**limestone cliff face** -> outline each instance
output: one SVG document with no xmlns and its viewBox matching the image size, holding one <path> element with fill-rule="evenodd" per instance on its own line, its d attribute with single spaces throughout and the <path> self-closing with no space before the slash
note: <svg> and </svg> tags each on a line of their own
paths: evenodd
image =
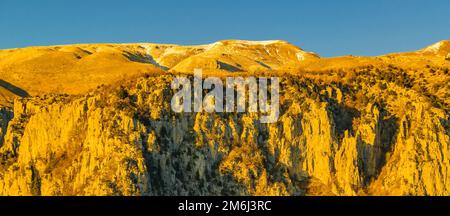
<svg viewBox="0 0 450 216">
<path fill-rule="evenodd" d="M 430 107 L 419 105 L 409 112 L 400 120 L 399 129 L 396 142 L 390 159 L 381 173 L 379 178 L 372 184 L 372 189 L 383 194 L 398 193 L 413 195 L 417 194 L 426 195 L 424 194 L 448 195 L 450 188 L 450 177 L 449 173 L 450 163 L 450 154 L 448 122 L 448 114 L 440 116 L 433 113 L 429 112 Z M 447 130 L 442 126 L 446 124 Z M 394 187 L 387 187 L 392 184 Z"/>
<path fill-rule="evenodd" d="M 277 123 L 263 124 L 259 122 L 259 115 L 255 113 L 174 113 L 170 108 L 170 102 L 173 92 L 169 87 L 174 75 L 162 75 L 154 77 L 141 78 L 126 87 L 114 89 L 102 88 L 83 96 L 67 96 L 53 95 L 14 100 L 14 107 L 0 109 L 0 153 L 1 157 L 0 176 L 0 194 L 5 195 L 304 195 L 308 194 L 319 195 L 450 195 L 450 180 L 449 113 L 444 109 L 437 108 L 422 96 L 406 97 L 401 100 L 394 96 L 378 97 L 380 100 L 368 100 L 356 104 L 357 98 L 352 97 L 360 91 L 353 86 L 315 81 L 294 76 L 281 78 L 280 117 Z M 384 91 L 375 84 L 364 95 L 379 94 Z M 398 94 L 410 95 L 416 93 L 411 90 L 398 89 Z"/>
</svg>

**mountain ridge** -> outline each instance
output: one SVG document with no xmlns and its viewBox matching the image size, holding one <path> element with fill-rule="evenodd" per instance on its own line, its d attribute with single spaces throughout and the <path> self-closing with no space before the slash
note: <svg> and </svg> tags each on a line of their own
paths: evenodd
<svg viewBox="0 0 450 216">
<path fill-rule="evenodd" d="M 384 55 L 376 57 L 342 57 L 322 58 L 314 53 L 306 51 L 286 41 L 279 40 L 263 41 L 223 40 L 211 44 L 182 46 L 170 44 L 136 43 L 124 44 L 88 44 L 34 47 L 0 50 L 0 75 L 4 80 L 23 88 L 32 94 L 42 92 L 56 92 L 73 94 L 80 93 L 76 88 L 84 85 L 88 86 L 82 93 L 99 85 L 120 80 L 121 73 L 119 69 L 127 70 L 128 75 L 132 76 L 145 73 L 160 73 L 165 71 L 176 72 L 192 72 L 195 67 L 201 67 L 205 72 L 224 73 L 232 71 L 249 73 L 265 71 L 280 71 L 294 73 L 304 70 L 321 70 L 325 68 L 335 69 L 343 67 L 357 67 L 363 65 L 386 65 L 391 64 L 403 66 L 411 63 L 420 64 L 417 68 L 424 68 L 428 63 L 436 64 L 449 63 L 436 56 L 428 56 L 426 61 L 420 59 L 421 53 L 429 55 L 426 48 L 419 50 L 414 56 L 407 52 Z M 60 82 L 59 86 L 48 82 L 46 86 L 38 91 L 29 88 L 33 86 L 40 86 L 36 83 L 26 83 L 35 80 L 44 81 L 49 74 L 54 74 L 55 82 Z M 86 80 L 82 76 L 91 76 L 95 83 Z M 441 43 L 448 45 L 448 41 L 441 41 L 434 45 Z M 107 75 L 103 70 L 111 70 Z M 80 82 L 75 87 L 70 84 Z"/>
</svg>

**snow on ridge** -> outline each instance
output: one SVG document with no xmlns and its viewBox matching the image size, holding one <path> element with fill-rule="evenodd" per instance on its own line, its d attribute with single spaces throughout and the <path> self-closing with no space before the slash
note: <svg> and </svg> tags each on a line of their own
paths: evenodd
<svg viewBox="0 0 450 216">
<path fill-rule="evenodd" d="M 237 42 L 250 45 L 269 45 L 279 43 L 286 43 L 286 42 L 279 40 L 272 40 L 258 41 L 254 41 L 240 40 L 235 41 Z"/>
<path fill-rule="evenodd" d="M 209 50 L 216 46 L 217 45 L 222 45 L 223 43 L 219 41 L 220 42 L 215 42 L 210 44 L 204 45 L 201 46 L 204 47 L 205 50 Z"/>
<path fill-rule="evenodd" d="M 427 47 L 423 49 L 422 48 L 422 52 L 439 52 L 445 45 L 450 43 L 450 41 L 442 41 L 438 42 Z"/>
<path fill-rule="evenodd" d="M 443 42 L 441 42 L 443 41 L 439 42 L 425 48 L 424 51 L 429 52 L 438 52 L 443 45 Z"/>
</svg>

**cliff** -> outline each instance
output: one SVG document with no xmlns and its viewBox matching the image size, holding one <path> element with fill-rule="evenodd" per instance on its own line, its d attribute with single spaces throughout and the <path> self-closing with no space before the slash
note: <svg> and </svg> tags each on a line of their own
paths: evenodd
<svg viewBox="0 0 450 216">
<path fill-rule="evenodd" d="M 383 101 L 370 101 L 360 102 L 361 110 L 349 106 L 350 95 L 357 93 L 349 86 L 332 83 L 314 83 L 307 79 L 295 76 L 283 78 L 281 84 L 281 114 L 278 122 L 273 124 L 261 124 L 256 113 L 174 113 L 170 108 L 171 89 L 170 84 L 173 74 L 155 77 L 141 78 L 127 87 L 109 90 L 101 89 L 83 96 L 67 96 L 55 95 L 39 98 L 15 99 L 13 108 L 14 118 L 9 118 L 11 111 L 2 110 L 2 134 L 4 141 L 1 148 L 2 162 L 0 178 L 0 193 L 4 195 L 253 195 L 293 195 L 316 194 L 355 195 L 450 195 L 449 174 L 450 166 L 449 147 L 448 112 L 436 108 L 421 98 L 404 101 L 388 98 Z M 390 110 L 392 102 L 405 108 L 400 114 Z M 122 95 L 119 91 L 126 91 L 126 98 Z M 398 92 L 407 95 L 412 91 Z"/>
<path fill-rule="evenodd" d="M 76 94 L 54 93 L 38 94 L 36 90 L 26 89 L 32 96 L 18 97 L 0 109 L 0 195 L 437 195 L 450 196 L 450 124 L 448 88 L 448 66 L 433 59 L 426 65 L 411 69 L 409 63 L 418 56 L 386 56 L 372 59 L 370 64 L 359 58 L 352 59 L 352 66 L 336 66 L 343 59 L 323 60 L 308 52 L 318 65 L 327 64 L 318 72 L 310 62 L 296 62 L 304 69 L 290 73 L 264 72 L 263 76 L 276 76 L 280 78 L 280 115 L 277 123 L 267 124 L 260 123 L 258 113 L 176 113 L 171 110 L 171 99 L 176 90 L 171 90 L 171 82 L 177 75 L 176 71 L 144 73 L 121 81 L 121 85 L 112 83 L 87 91 L 80 91 Z M 221 72 L 223 76 L 251 76 L 257 73 L 235 73 Z M 193 65 L 197 60 L 190 59 L 177 67 Z M 283 60 L 272 59 L 272 67 L 276 63 Z M 238 49 L 233 45 L 228 51 Z M 286 52 L 285 59 L 293 53 Z M 262 44 L 249 44 L 256 47 Z M 281 43 L 282 47 L 291 45 Z"/>
</svg>

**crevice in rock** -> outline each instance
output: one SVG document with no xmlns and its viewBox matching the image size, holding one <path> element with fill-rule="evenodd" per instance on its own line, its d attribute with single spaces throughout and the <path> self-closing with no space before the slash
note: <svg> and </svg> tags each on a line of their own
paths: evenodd
<svg viewBox="0 0 450 216">
<path fill-rule="evenodd" d="M 360 117 L 361 113 L 357 109 L 343 105 L 344 104 L 337 104 L 331 103 L 328 107 L 329 111 L 331 111 L 331 112 L 335 126 L 335 130 L 338 140 L 342 140 L 342 138 L 344 138 L 345 131 L 348 131 L 350 135 L 354 136 L 353 120 L 356 118 Z"/>
<path fill-rule="evenodd" d="M 41 194 L 41 180 L 39 172 L 35 167 L 34 165 L 30 165 L 31 175 L 31 181 L 30 190 L 32 195 L 35 196 L 40 196 Z"/>
<path fill-rule="evenodd" d="M 370 183 L 370 181 L 376 178 L 380 173 L 387 160 L 387 156 L 392 150 L 399 127 L 397 118 L 391 115 L 385 110 L 381 108 L 380 111 L 380 115 L 377 124 L 378 124 L 375 132 L 376 136 L 374 142 L 370 144 L 366 143 L 362 140 L 359 140 L 358 145 L 359 143 L 358 149 L 360 149 L 358 158 L 361 164 L 359 168 L 362 173 L 364 178 L 364 182 L 366 186 Z"/>
<path fill-rule="evenodd" d="M 11 121 L 14 115 L 12 110 L 11 110 L 7 108 L 0 108 L 0 147 L 2 147 L 4 142 L 4 139 L 6 135 L 9 122 Z"/>
</svg>

